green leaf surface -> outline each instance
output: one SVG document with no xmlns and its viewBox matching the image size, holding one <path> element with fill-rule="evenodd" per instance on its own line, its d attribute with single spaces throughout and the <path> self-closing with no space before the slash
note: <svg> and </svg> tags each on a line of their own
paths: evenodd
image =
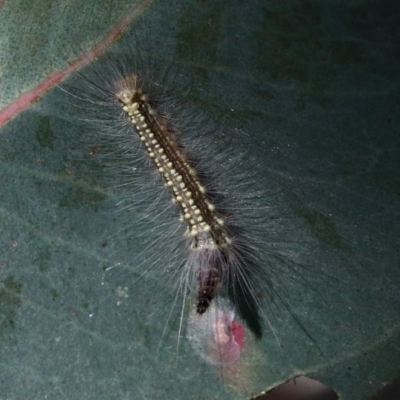
<svg viewBox="0 0 400 400">
<path fill-rule="evenodd" d="M 400 172 L 399 35 L 397 17 L 400 10 L 397 2 L 327 1 L 183 1 L 175 2 L 83 1 L 6 1 L 0 10 L 1 107 L 0 154 L 0 243 L 0 398 L 117 399 L 246 399 L 302 373 L 332 386 L 345 399 L 365 399 L 399 376 L 399 327 L 400 297 L 399 248 Z M 243 357 L 238 365 L 221 369 L 203 364 L 182 334 L 178 344 L 179 306 L 171 314 L 172 304 L 156 273 L 138 279 L 137 264 L 143 263 L 140 245 L 143 232 L 135 231 L 135 218 L 143 218 L 140 208 L 116 213 L 117 198 L 100 165 L 97 171 L 85 158 L 79 139 L 86 129 L 75 122 L 61 101 L 66 98 L 53 80 L 43 92 L 40 85 L 60 70 L 69 75 L 68 64 L 102 41 L 113 31 L 119 39 L 112 47 L 123 49 L 128 40 L 146 41 L 191 78 L 190 98 L 203 114 L 220 121 L 223 128 L 237 133 L 233 140 L 238 152 L 249 152 L 262 161 L 255 167 L 283 189 L 293 215 L 292 238 L 297 250 L 291 257 L 298 268 L 298 281 L 282 275 L 281 300 L 287 296 L 296 319 L 282 306 L 280 315 L 271 316 L 276 335 L 267 327 L 260 341 L 248 335 Z M 24 101 L 20 94 L 33 92 L 39 101 Z"/>
</svg>

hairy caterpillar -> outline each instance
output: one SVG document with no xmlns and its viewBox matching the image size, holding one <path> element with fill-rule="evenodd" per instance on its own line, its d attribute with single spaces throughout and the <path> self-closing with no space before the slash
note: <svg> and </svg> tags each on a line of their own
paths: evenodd
<svg viewBox="0 0 400 400">
<path fill-rule="evenodd" d="M 291 258 L 295 252 L 292 248 L 303 234 L 301 224 L 287 216 L 280 187 L 268 188 L 268 183 L 257 168 L 257 159 L 241 143 L 244 138 L 250 145 L 254 139 L 239 130 L 231 132 L 223 130 L 182 102 L 175 93 L 185 93 L 188 82 L 171 67 L 155 67 L 155 61 L 138 46 L 138 39 L 134 36 L 123 45 L 107 54 L 92 67 L 78 75 L 74 83 L 66 85 L 67 102 L 72 102 L 76 120 L 86 121 L 87 153 L 105 163 L 113 186 L 120 186 L 123 198 L 120 208 L 143 209 L 140 220 L 132 220 L 127 235 L 138 230 L 148 232 L 139 259 L 143 259 L 135 268 L 136 274 L 160 276 L 158 284 L 165 292 L 173 288 L 174 304 L 183 301 L 180 313 L 179 336 L 185 335 L 186 324 L 189 330 L 187 335 L 196 350 L 205 360 L 217 365 L 231 364 L 239 360 L 244 343 L 244 324 L 256 338 L 261 338 L 264 325 L 275 332 L 270 313 L 282 300 L 275 286 L 283 279 L 302 280 L 301 265 Z M 283 203 L 278 207 L 270 204 L 271 195 Z M 197 316 L 186 309 L 193 307 L 194 302 Z M 309 246 L 303 238 L 303 251 Z M 149 219 L 153 221 L 152 228 L 147 227 Z M 137 256 L 127 263 L 137 263 Z M 269 305 L 263 299 L 269 295 Z M 290 305 L 284 305 L 291 314 Z M 210 353 L 209 342 L 214 350 Z"/>
<path fill-rule="evenodd" d="M 197 311 L 200 315 L 206 312 L 228 267 L 229 261 L 232 256 L 229 249 L 232 245 L 232 239 L 227 232 L 222 214 L 218 213 L 206 193 L 206 188 L 200 183 L 197 172 L 191 164 L 182 145 L 178 141 L 171 123 L 165 116 L 161 116 L 152 106 L 147 94 L 143 93 L 138 83 L 138 77 L 130 74 L 121 86 L 121 90 L 116 96 L 129 116 L 141 140 L 145 144 L 147 152 L 154 162 L 158 170 L 163 177 L 182 213 L 181 218 L 188 223 L 187 236 L 191 237 L 190 245 L 191 255 L 187 265 L 184 269 L 193 270 L 198 282 L 197 297 Z"/>
</svg>

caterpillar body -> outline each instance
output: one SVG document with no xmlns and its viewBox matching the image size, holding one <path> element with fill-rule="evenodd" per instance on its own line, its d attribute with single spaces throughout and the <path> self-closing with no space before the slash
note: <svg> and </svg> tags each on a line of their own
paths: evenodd
<svg viewBox="0 0 400 400">
<path fill-rule="evenodd" d="M 145 215 L 132 223 L 132 230 L 143 230 L 147 216 L 158 221 L 159 228 L 150 228 L 151 240 L 144 240 L 143 261 L 134 269 L 142 276 L 155 269 L 160 273 L 160 286 L 175 288 L 174 296 L 183 298 L 179 336 L 183 333 L 185 324 L 188 338 L 201 357 L 212 364 L 223 365 L 235 362 L 240 357 L 244 342 L 244 322 L 257 338 L 262 336 L 262 320 L 269 320 L 262 310 L 260 293 L 271 283 L 265 276 L 265 254 L 275 255 L 278 262 L 281 256 L 276 250 L 277 241 L 285 240 L 284 236 L 278 237 L 283 224 L 272 216 L 275 210 L 266 202 L 268 198 L 259 175 L 251 173 L 251 166 L 256 162 L 250 152 L 243 150 L 237 151 L 230 142 L 233 136 L 219 129 L 211 122 L 177 100 L 164 87 L 166 81 L 173 86 L 177 75 L 174 70 L 166 79 L 164 71 L 154 77 L 154 70 L 148 72 L 148 65 L 155 64 L 141 55 L 136 40 L 123 47 L 123 53 L 111 51 L 95 65 L 79 73 L 75 83 L 66 82 L 63 89 L 67 96 L 66 102 L 73 103 L 74 120 L 84 120 L 87 136 L 83 143 L 90 157 L 105 163 L 114 187 L 120 187 L 126 208 L 145 207 Z M 267 243 L 262 237 L 266 224 L 270 224 L 271 234 Z M 270 274 L 274 275 L 283 266 L 271 264 Z M 194 308 L 195 313 L 185 310 L 185 303 Z M 211 341 L 214 352 L 207 350 Z M 169 196 L 169 205 L 164 204 Z M 237 131 L 246 138 L 247 134 Z M 185 233 L 181 228 L 186 225 Z"/>
<path fill-rule="evenodd" d="M 227 264 L 230 257 L 229 252 L 232 242 L 225 227 L 224 218 L 215 208 L 206 192 L 205 187 L 200 183 L 195 169 L 191 166 L 184 149 L 179 143 L 173 130 L 165 117 L 160 116 L 150 104 L 150 99 L 137 86 L 137 77 L 133 74 L 124 82 L 126 86 L 117 95 L 141 139 L 145 145 L 148 153 L 154 162 L 158 170 L 163 177 L 182 213 L 182 220 L 186 221 L 188 225 L 187 235 L 191 238 L 190 243 L 191 255 L 188 261 L 191 265 L 184 268 L 193 269 L 198 281 L 197 298 L 197 311 L 200 315 L 207 311 L 221 280 L 223 273 L 222 265 Z"/>
<path fill-rule="evenodd" d="M 148 231 L 149 239 L 144 240 L 142 254 L 130 261 L 136 264 L 135 270 L 141 277 L 153 271 L 161 279 L 154 287 L 173 288 L 174 299 L 183 298 L 178 335 L 186 334 L 196 352 L 205 360 L 214 365 L 228 365 L 240 359 L 242 350 L 250 340 L 245 327 L 257 338 L 262 337 L 263 327 L 267 326 L 279 340 L 272 322 L 273 308 L 283 306 L 289 310 L 275 286 L 286 272 L 292 272 L 286 279 L 300 280 L 299 265 L 291 259 L 292 247 L 302 235 L 301 224 L 284 214 L 287 210 L 282 206 L 271 205 L 269 198 L 276 196 L 274 202 L 284 202 L 279 188 L 271 189 L 265 179 L 265 172 L 260 173 L 257 167 L 258 159 L 243 147 L 243 138 L 249 143 L 254 139 L 240 131 L 230 134 L 229 129 L 223 130 L 176 99 L 174 92 L 186 92 L 187 81 L 180 83 L 181 76 L 169 67 L 148 69 L 156 63 L 142 53 L 135 38 L 120 49 L 110 51 L 96 63 L 78 74 L 76 82 L 66 83 L 63 90 L 67 93 L 67 102 L 73 103 L 74 120 L 84 120 L 87 137 L 83 142 L 87 154 L 107 165 L 112 187 L 117 187 L 118 196 L 122 194 L 121 208 L 144 209 L 140 218 L 132 221 L 130 230 Z M 265 295 L 269 296 L 270 316 L 265 309 Z M 148 218 L 156 222 L 154 228 L 147 228 Z"/>
</svg>

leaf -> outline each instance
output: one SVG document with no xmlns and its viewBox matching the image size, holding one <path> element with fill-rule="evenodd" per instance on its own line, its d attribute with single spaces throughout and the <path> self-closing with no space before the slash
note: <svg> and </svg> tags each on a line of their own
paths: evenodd
<svg viewBox="0 0 400 400">
<path fill-rule="evenodd" d="M 3 107 L 0 149 L 1 195 L 0 324 L 1 384 L 3 396 L 11 399 L 48 397 L 97 399 L 148 398 L 196 399 L 200 398 L 245 399 L 301 373 L 330 385 L 346 399 L 365 399 L 399 375 L 399 208 L 399 70 L 396 16 L 398 5 L 351 2 L 232 2 L 223 1 L 149 2 L 52 1 L 6 2 L 0 13 L 2 75 L 1 100 Z M 115 202 L 100 165 L 96 172 L 83 158 L 78 138 L 82 131 L 60 105 L 61 91 L 53 86 L 72 72 L 68 64 L 100 42 L 99 56 L 120 32 L 119 48 L 139 32 L 162 51 L 165 43 L 173 43 L 174 52 L 167 55 L 188 74 L 193 82 L 189 96 L 211 118 L 223 116 L 221 123 L 244 132 L 237 142 L 238 149 L 253 152 L 263 161 L 257 166 L 283 188 L 288 188 L 287 200 L 300 223 L 293 222 L 294 258 L 299 281 L 282 276 L 282 296 L 288 296 L 295 318 L 281 305 L 282 315 L 271 317 L 281 346 L 270 329 L 259 342 L 249 336 L 242 364 L 221 370 L 203 364 L 182 337 L 177 351 L 178 322 L 175 313 L 163 334 L 171 308 L 164 289 L 157 291 L 157 276 L 150 275 L 136 281 L 140 233 L 132 229 L 124 239 L 116 233 L 126 226 L 124 216 L 132 219 L 136 209 L 117 217 L 114 212 Z M 307 229 L 312 241 L 302 245 L 300 226 Z"/>
</svg>

